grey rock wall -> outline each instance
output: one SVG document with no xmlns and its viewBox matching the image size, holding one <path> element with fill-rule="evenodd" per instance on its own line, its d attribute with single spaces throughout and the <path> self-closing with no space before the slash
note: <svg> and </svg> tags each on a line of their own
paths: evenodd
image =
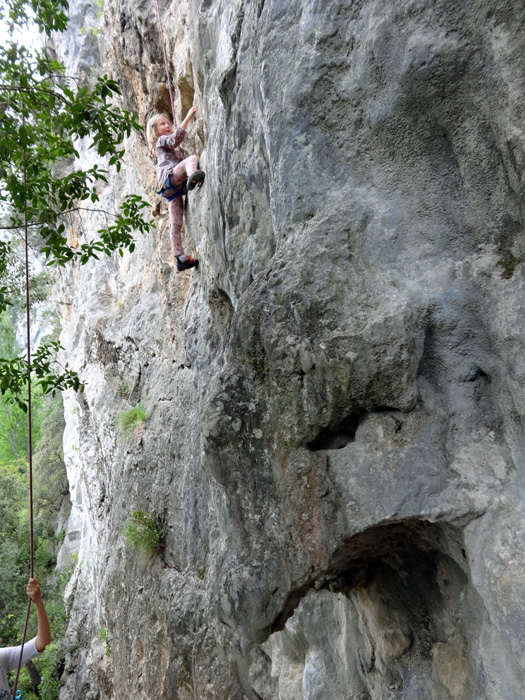
<svg viewBox="0 0 525 700">
<path fill-rule="evenodd" d="M 154 202 L 157 237 L 139 238 L 133 255 L 68 271 L 56 293 L 62 313 L 65 351 L 88 385 L 83 396 L 68 396 L 67 454 L 80 556 L 70 588 L 69 662 L 60 699 L 349 700 L 521 700 L 525 681 L 524 420 L 524 161 L 525 11 L 521 2 L 496 0 L 386 2 L 378 0 L 195 0 L 161 5 L 180 119 L 194 100 L 200 114 L 186 141 L 188 152 L 198 152 L 208 175 L 203 190 L 191 194 L 184 235 L 187 248 L 202 260 L 198 272 L 174 275 L 164 205 Z M 107 0 L 97 46 L 104 68 L 121 81 L 124 104 L 145 119 L 168 104 L 154 3 Z M 129 143 L 128 168 L 110 181 L 103 198 L 107 208 L 131 190 L 153 197 L 153 166 L 142 135 Z M 168 533 L 163 554 L 145 561 L 124 545 L 121 528 L 136 507 L 158 514 Z M 141 401 L 148 420 L 127 439 L 115 430 L 118 414 Z M 89 237 L 98 226 L 87 223 L 73 235 Z M 98 632 L 108 629 L 109 656 Z"/>
</svg>

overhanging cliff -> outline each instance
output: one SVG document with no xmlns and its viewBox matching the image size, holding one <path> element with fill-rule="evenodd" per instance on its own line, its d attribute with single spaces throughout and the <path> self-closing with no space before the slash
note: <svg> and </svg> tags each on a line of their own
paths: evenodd
<svg viewBox="0 0 525 700">
<path fill-rule="evenodd" d="M 345 0 L 198 0 L 161 5 L 180 117 L 195 100 L 200 116 L 185 142 L 208 173 L 204 188 L 190 195 L 184 234 L 188 250 L 202 261 L 198 272 L 176 275 L 170 257 L 165 205 L 155 202 L 156 238 L 139 238 L 134 254 L 67 271 L 56 293 L 64 327 L 62 341 L 70 361 L 87 383 L 85 394 L 67 397 L 65 447 L 74 506 L 69 539 L 80 538 L 79 558 L 71 588 L 70 658 L 60 698 L 110 699 L 417 700 L 520 700 L 525 681 L 524 420 L 524 278 L 525 11 L 519 3 L 493 0 L 388 2 Z M 92 32 L 94 7 L 73 5 L 70 30 L 57 47 L 78 73 L 104 70 L 120 80 L 125 105 L 142 120 L 169 106 L 154 3 L 106 0 L 97 36 Z M 132 190 L 154 198 L 154 168 L 141 135 L 129 143 L 127 170 L 112 177 L 101 198 L 107 208 Z M 131 511 L 141 508 L 158 515 L 167 528 L 163 556 L 141 559 L 123 543 L 122 529 Z M 116 430 L 118 415 L 140 402 L 148 419 L 127 438 Z M 97 221 L 71 229 L 74 237 L 91 236 Z"/>
</svg>

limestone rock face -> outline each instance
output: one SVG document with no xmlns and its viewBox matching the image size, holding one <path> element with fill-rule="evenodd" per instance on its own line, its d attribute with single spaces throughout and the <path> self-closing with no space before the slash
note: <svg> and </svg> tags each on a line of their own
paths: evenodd
<svg viewBox="0 0 525 700">
<path fill-rule="evenodd" d="M 190 194 L 184 234 L 185 248 L 202 262 L 193 273 L 174 274 L 165 205 L 154 201 L 154 167 L 142 134 L 129 141 L 127 169 L 112 177 L 102 196 L 107 209 L 130 191 L 153 197 L 157 236 L 138 238 L 134 254 L 67 271 L 57 292 L 69 360 L 86 382 L 85 394 L 68 397 L 66 447 L 73 500 L 72 533 L 80 539 L 79 557 L 71 587 L 70 663 L 64 676 L 61 699 L 206 700 L 521 700 L 525 683 L 525 326 L 524 319 L 525 10 L 522 3 L 497 0 L 379 2 L 375 0 L 194 0 L 161 4 L 179 121 L 194 100 L 200 111 L 184 143 L 188 152 L 198 152 L 207 175 L 203 189 Z M 143 120 L 169 107 L 154 2 L 106 0 L 97 43 L 102 69 L 121 81 L 124 104 Z M 123 542 L 122 529 L 133 509 L 154 512 L 166 526 L 163 554 L 142 559 Z M 118 415 L 141 402 L 148 418 L 128 436 L 117 432 Z M 99 226 L 93 218 L 75 233 L 89 238 Z"/>
</svg>

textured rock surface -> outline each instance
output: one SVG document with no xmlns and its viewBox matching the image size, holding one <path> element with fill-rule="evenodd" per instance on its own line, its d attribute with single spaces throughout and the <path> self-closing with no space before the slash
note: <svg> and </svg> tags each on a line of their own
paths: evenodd
<svg viewBox="0 0 525 700">
<path fill-rule="evenodd" d="M 69 271 L 57 293 L 64 325 L 63 343 L 88 386 L 83 396 L 70 396 L 66 445 L 74 506 L 72 531 L 80 534 L 79 562 L 70 589 L 72 654 L 60 698 L 160 698 L 300 700 L 521 700 L 525 681 L 524 360 L 524 9 L 520 3 L 493 0 L 388 2 L 344 0 L 197 0 L 162 5 L 180 118 L 194 99 L 201 110 L 186 145 L 199 153 L 208 175 L 203 190 L 191 196 L 185 232 L 187 247 L 201 259 L 201 268 L 190 276 L 172 274 L 164 206 L 155 205 L 158 236 L 139 240 L 133 256 Z M 121 80 L 125 104 L 145 119 L 167 103 L 154 3 L 107 0 L 98 44 L 103 67 Z M 167 534 L 164 556 L 145 561 L 124 546 L 121 530 L 131 510 L 141 506 L 163 518 Z M 153 165 L 142 137 L 131 142 L 128 168 L 103 192 L 107 208 L 129 191 L 153 192 Z M 116 432 L 116 416 L 139 401 L 146 406 L 148 421 L 127 440 Z M 109 657 L 97 633 L 109 630 Z M 72 234 L 91 236 L 87 223 Z"/>
</svg>

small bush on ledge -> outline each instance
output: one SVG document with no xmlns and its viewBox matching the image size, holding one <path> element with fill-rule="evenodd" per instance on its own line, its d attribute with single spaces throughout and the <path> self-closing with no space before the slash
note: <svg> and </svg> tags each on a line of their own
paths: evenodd
<svg viewBox="0 0 525 700">
<path fill-rule="evenodd" d="M 164 540 L 164 528 L 158 517 L 148 511 L 142 510 L 137 510 L 131 514 L 123 529 L 123 534 L 126 541 L 129 546 L 136 551 L 146 555 L 151 556 L 161 551 Z"/>
<path fill-rule="evenodd" d="M 119 430 L 123 435 L 129 436 L 135 428 L 143 424 L 146 419 L 146 413 L 142 404 L 141 404 L 119 415 L 116 422 Z"/>
</svg>

